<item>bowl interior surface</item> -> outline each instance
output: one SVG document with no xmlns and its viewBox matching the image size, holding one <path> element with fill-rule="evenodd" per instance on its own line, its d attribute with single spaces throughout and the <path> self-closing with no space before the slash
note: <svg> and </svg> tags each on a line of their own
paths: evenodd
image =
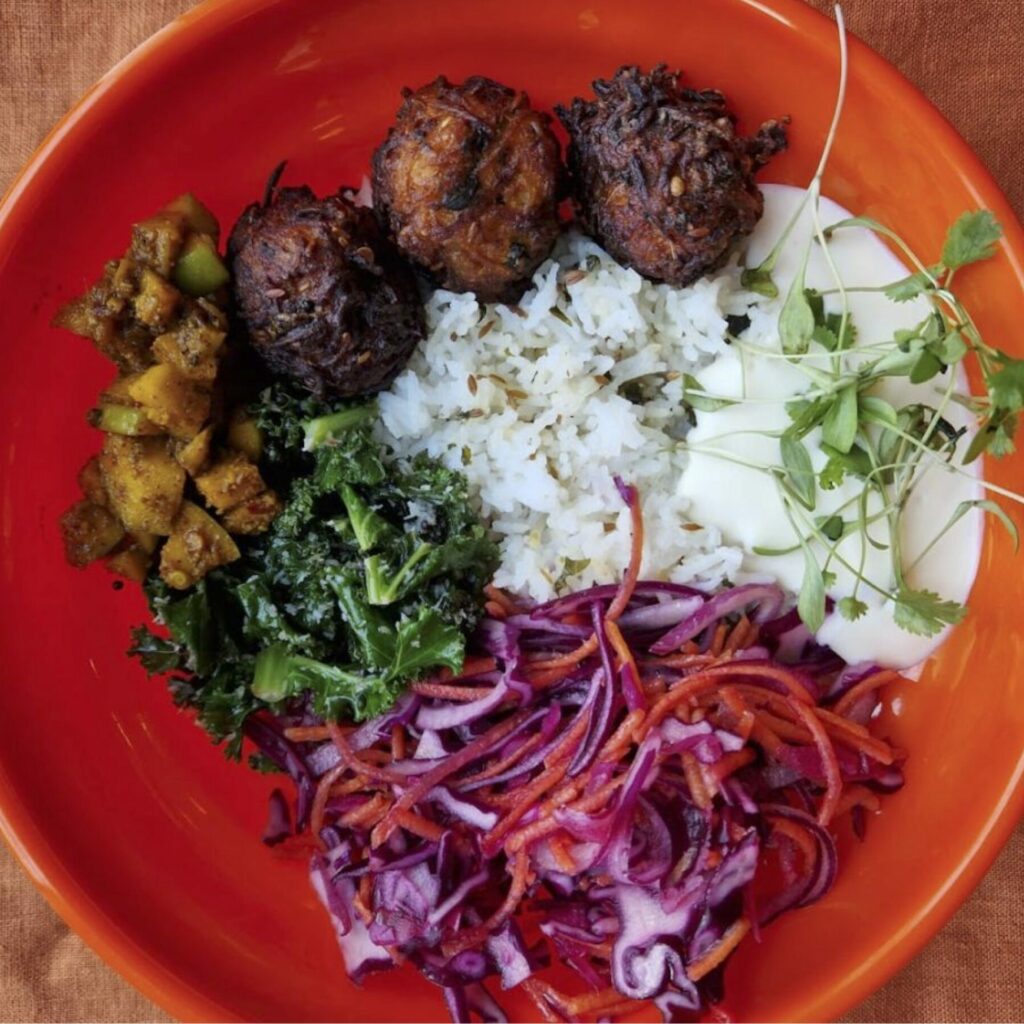
<svg viewBox="0 0 1024 1024">
<path fill-rule="evenodd" d="M 0 698 L 0 794 L 5 832 L 38 882 L 75 927 L 131 980 L 179 1017 L 203 1019 L 296 1020 L 431 1020 L 445 1017 L 439 992 L 410 972 L 377 976 L 359 990 L 346 979 L 329 925 L 308 886 L 304 863 L 279 856 L 259 843 L 271 779 L 231 765 L 171 703 L 163 687 L 125 657 L 130 627 L 147 619 L 144 601 L 133 586 L 118 590 L 101 567 L 77 573 L 65 566 L 55 522 L 76 495 L 76 471 L 99 442 L 82 418 L 113 370 L 85 341 L 48 326 L 55 309 L 95 279 L 105 259 L 124 251 L 128 226 L 182 191 L 192 190 L 218 214 L 225 232 L 282 158 L 290 162 L 283 182 L 325 191 L 359 183 L 407 85 L 482 73 L 528 91 L 535 105 L 549 109 L 625 63 L 682 66 L 693 86 L 723 89 L 749 130 L 771 116 L 792 115 L 792 149 L 767 171 L 767 180 L 804 184 L 813 171 L 831 114 L 839 67 L 834 32 L 825 20 L 795 0 L 586 1 L 590 6 L 536 1 L 447 0 L 441 5 L 385 0 L 232 0 L 197 10 L 111 74 L 52 139 L 7 200 L 0 223 L 0 337 L 9 357 L 0 389 L 0 643 L 5 666 Z M 748 941 L 728 969 L 726 1010 L 737 1019 L 822 1019 L 838 1014 L 883 981 L 929 937 L 980 877 L 1019 814 L 1024 715 L 1024 655 L 1017 628 L 1024 578 L 1001 531 L 989 530 L 970 616 L 916 681 L 891 693 L 882 728 L 909 754 L 906 785 L 870 823 L 866 843 L 843 839 L 840 880 L 825 901 L 772 925 L 759 945 Z M 1008 228 L 999 258 L 962 274 L 961 292 L 990 341 L 1020 355 L 1024 299 L 1021 229 L 986 173 L 933 108 L 865 46 L 854 44 L 848 102 L 823 191 L 846 206 L 895 226 L 928 260 L 937 255 L 946 227 L 964 209 L 988 205 Z M 1024 481 L 1024 458 L 1015 456 L 987 469 L 990 478 L 1011 487 Z M 509 1009 L 530 1020 L 529 1004 L 512 997 Z"/>
</svg>

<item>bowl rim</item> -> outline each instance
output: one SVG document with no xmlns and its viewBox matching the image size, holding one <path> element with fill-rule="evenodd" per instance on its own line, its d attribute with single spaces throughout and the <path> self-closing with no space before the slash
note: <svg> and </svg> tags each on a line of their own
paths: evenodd
<svg viewBox="0 0 1024 1024">
<path fill-rule="evenodd" d="M 29 807 L 19 798 L 0 761 L 0 832 L 15 858 L 51 906 L 88 946 L 138 991 L 178 1019 L 189 1021 L 238 1020 L 237 1016 L 168 968 L 114 922 L 77 882 L 35 823 Z M 158 57 L 169 57 L 200 42 L 209 34 L 282 2 L 278 0 L 202 0 L 136 46 L 90 87 L 47 133 L 0 199 L 0 264 L 10 238 L 18 234 L 19 223 L 31 217 L 31 204 L 21 202 L 42 179 L 66 140 L 88 130 L 90 120 L 109 97 L 130 89 L 134 79 Z M 980 882 L 1024 815 L 1024 748 L 994 810 L 957 869 L 895 936 L 853 975 L 820 995 L 803 1019 L 835 1019 L 885 984 L 939 932 Z M 994 178 L 959 132 L 917 86 L 867 44 L 848 31 L 851 61 L 897 92 L 914 117 L 927 121 L 931 134 L 950 151 L 962 183 L 978 206 L 992 210 L 1003 226 L 1005 244 L 1000 248 L 1024 291 L 1024 226 Z M 738 4 L 780 22 L 815 44 L 831 43 L 835 29 L 832 20 L 802 0 L 732 0 Z"/>
</svg>

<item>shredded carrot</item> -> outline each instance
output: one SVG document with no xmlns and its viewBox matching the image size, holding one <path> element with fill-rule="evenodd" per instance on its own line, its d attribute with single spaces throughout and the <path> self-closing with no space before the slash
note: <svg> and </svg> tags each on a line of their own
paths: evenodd
<svg viewBox="0 0 1024 1024">
<path fill-rule="evenodd" d="M 701 957 L 687 966 L 687 974 L 691 981 L 698 981 L 724 962 L 745 936 L 749 930 L 750 924 L 746 918 L 741 918 L 729 927 L 715 946 Z"/>
<path fill-rule="evenodd" d="M 638 708 L 628 714 L 616 730 L 608 739 L 595 758 L 595 762 L 600 762 L 619 759 L 620 752 L 636 741 L 638 732 L 641 728 L 647 713 Z"/>
<path fill-rule="evenodd" d="M 673 711 L 676 707 L 708 690 L 717 690 L 721 687 L 720 675 L 711 676 L 712 668 L 685 678 L 655 703 L 649 711 L 642 728 L 644 732 L 660 723 L 669 712 Z"/>
<path fill-rule="evenodd" d="M 312 805 L 310 817 L 310 827 L 312 835 L 319 836 L 323 826 L 326 807 L 332 786 L 343 773 L 348 770 L 348 766 L 342 761 L 325 773 L 318 782 Z"/>
<path fill-rule="evenodd" d="M 517 612 L 517 607 L 513 599 L 504 591 L 500 588 L 492 584 L 489 584 L 483 588 L 485 596 L 492 602 L 502 607 L 509 614 L 513 614 Z"/>
<path fill-rule="evenodd" d="M 835 737 L 845 745 L 861 751 L 884 765 L 891 765 L 895 759 L 895 754 L 887 744 L 871 735 L 858 724 L 841 718 L 823 708 L 815 708 L 814 712 L 830 734 L 839 734 Z"/>
<path fill-rule="evenodd" d="M 630 668 L 638 684 L 640 680 L 640 674 L 629 646 L 615 622 L 609 620 L 604 623 L 607 637 L 619 661 L 620 667 L 625 668 Z"/>
<path fill-rule="evenodd" d="M 373 880 L 371 875 L 367 873 L 360 880 L 356 896 L 353 900 L 353 905 L 368 926 L 372 921 L 373 915 L 371 907 L 372 887 Z"/>
<path fill-rule="evenodd" d="M 574 666 L 596 652 L 598 648 L 598 638 L 593 634 L 573 651 L 550 658 L 537 660 L 530 663 L 530 669 L 543 671 L 568 666 Z"/>
<path fill-rule="evenodd" d="M 774 756 L 778 754 L 785 745 L 778 735 L 768 726 L 764 723 L 759 715 L 754 715 L 754 723 L 750 735 L 750 740 L 759 746 L 770 755 Z"/>
<path fill-rule="evenodd" d="M 788 819 L 772 815 L 772 829 L 792 841 L 801 852 L 807 864 L 812 864 L 817 856 L 817 844 L 813 837 L 800 825 Z"/>
<path fill-rule="evenodd" d="M 551 816 L 543 816 L 513 834 L 506 840 L 505 847 L 506 852 L 513 853 L 562 828 Z M 621 786 L 624 776 L 620 776 L 607 783 L 594 793 L 583 796 L 569 806 L 569 810 L 585 813 L 591 812 L 603 806 L 615 790 Z"/>
<path fill-rule="evenodd" d="M 342 783 L 337 783 L 330 787 L 330 796 L 334 797 L 338 797 L 351 794 L 369 788 L 375 788 L 375 784 L 371 783 L 365 776 L 357 775 L 352 778 Z"/>
<path fill-rule="evenodd" d="M 495 931 L 513 914 L 525 894 L 529 880 L 529 859 L 525 851 L 518 851 L 513 862 L 512 880 L 508 894 L 500 907 L 482 924 L 467 930 L 443 945 L 442 949 L 446 956 L 451 957 L 464 950 L 478 945 L 482 946 L 488 937 Z"/>
<path fill-rule="evenodd" d="M 404 727 L 397 723 L 392 726 L 392 760 L 401 761 L 406 758 L 406 736 Z"/>
<path fill-rule="evenodd" d="M 568 765 L 563 762 L 549 767 L 528 784 L 516 793 L 516 801 L 492 829 L 482 837 L 481 846 L 485 851 L 494 847 L 534 805 L 535 801 L 560 781 L 565 775 Z"/>
<path fill-rule="evenodd" d="M 726 636 L 729 630 L 729 626 L 725 622 L 721 622 L 716 626 L 711 643 L 709 646 L 709 652 L 717 658 L 722 654 L 724 647 Z"/>
<path fill-rule="evenodd" d="M 375 848 L 385 841 L 397 825 L 396 816 L 401 811 L 411 809 L 422 797 L 444 779 L 472 761 L 491 746 L 520 725 L 530 713 L 529 709 L 524 709 L 500 722 L 458 752 L 445 758 L 443 762 L 420 777 L 418 781 L 409 787 L 396 802 L 389 813 L 374 829 L 371 835 L 371 846 Z M 403 784 L 408 784 L 408 780 L 403 779 Z"/>
<path fill-rule="evenodd" d="M 711 806 L 711 798 L 700 764 L 690 752 L 683 752 L 680 756 L 684 773 L 694 802 L 699 809 L 708 810 Z"/>
<path fill-rule="evenodd" d="M 836 714 L 841 716 L 846 714 L 865 694 L 878 689 L 898 678 L 900 674 L 892 670 L 883 670 L 872 674 L 857 683 L 838 700 L 833 709 Z"/>
<path fill-rule="evenodd" d="M 328 739 L 330 734 L 326 726 L 301 726 L 286 728 L 283 733 L 286 739 L 292 742 L 320 742 Z"/>
<path fill-rule="evenodd" d="M 811 735 L 801 726 L 787 719 L 775 715 L 765 709 L 758 709 L 755 713 L 756 720 L 787 742 L 801 744 L 811 743 Z"/>
<path fill-rule="evenodd" d="M 742 695 L 731 687 L 725 686 L 718 692 L 722 703 L 734 717 L 733 731 L 742 738 L 745 743 L 749 741 L 755 722 L 755 714 L 748 706 Z"/>
<path fill-rule="evenodd" d="M 465 658 L 462 670 L 453 680 L 463 680 L 493 672 L 497 669 L 497 662 L 494 657 L 486 656 L 470 656 Z"/>
<path fill-rule="evenodd" d="M 524 742 L 514 751 L 481 771 L 467 777 L 467 781 L 478 782 L 501 774 L 539 746 L 543 740 L 541 734 L 536 734 Z"/>
<path fill-rule="evenodd" d="M 794 707 L 811 734 L 821 757 L 826 785 L 826 791 L 818 812 L 818 823 L 826 827 L 833 817 L 842 789 L 842 778 L 837 756 L 826 731 L 812 709 L 794 701 Z"/>
<path fill-rule="evenodd" d="M 445 830 L 439 825 L 410 810 L 402 810 L 397 816 L 398 824 L 407 831 L 433 842 L 439 841 Z"/>
<path fill-rule="evenodd" d="M 647 666 L 663 666 L 668 668 L 685 669 L 697 669 L 717 663 L 716 657 L 710 654 L 694 653 L 677 653 L 658 657 L 647 656 L 640 659 L 640 664 Z"/>
<path fill-rule="evenodd" d="M 745 747 L 738 750 L 726 753 L 707 769 L 715 780 L 721 781 L 739 769 L 752 762 L 756 756 L 755 752 L 749 747 Z"/>
<path fill-rule="evenodd" d="M 363 775 L 372 780 L 403 786 L 408 785 L 409 780 L 397 773 L 372 765 L 361 759 L 351 750 L 344 733 L 335 723 L 329 722 L 327 726 L 332 740 L 341 757 L 342 762 L 354 771 Z"/>
<path fill-rule="evenodd" d="M 608 1008 L 621 1004 L 635 1011 L 637 1005 L 635 1001 L 626 1000 L 613 986 L 599 991 L 586 993 L 573 997 L 562 997 L 562 1007 L 570 1016 L 577 1017 L 584 1016 L 603 1017 L 612 1015 Z"/>
<path fill-rule="evenodd" d="M 346 826 L 362 826 L 369 827 L 377 822 L 389 809 L 391 802 L 389 798 L 380 793 L 376 793 L 368 802 L 342 815 L 338 820 L 339 825 Z"/>
<path fill-rule="evenodd" d="M 781 666 L 761 664 L 740 661 L 709 667 L 706 672 L 719 675 L 725 674 L 743 677 L 756 677 L 770 679 L 780 683 L 787 689 L 789 696 L 805 704 L 814 704 L 814 699 L 807 689 L 791 671 Z"/>
<path fill-rule="evenodd" d="M 564 1020 L 563 1016 L 554 1012 L 549 1001 L 547 993 L 556 994 L 551 986 L 535 977 L 530 977 L 521 983 L 521 987 L 530 996 L 544 1020 L 548 1024 L 559 1024 Z"/>
<path fill-rule="evenodd" d="M 723 647 L 723 653 L 733 654 L 747 646 L 750 625 L 749 621 L 744 614 L 739 620 L 732 629 L 727 638 Z"/>
<path fill-rule="evenodd" d="M 579 869 L 577 864 L 568 847 L 568 843 L 565 837 L 555 836 L 549 840 L 548 846 L 555 860 L 566 873 L 571 875 L 575 875 Z"/>
<path fill-rule="evenodd" d="M 494 619 L 503 620 L 507 617 L 507 612 L 504 606 L 493 601 L 486 601 L 484 605 L 484 609 L 487 615 Z"/>
<path fill-rule="evenodd" d="M 880 808 L 880 801 L 877 794 L 863 786 L 854 784 L 846 787 L 837 805 L 835 812 L 836 817 L 856 807 L 862 807 L 868 811 L 875 812 Z"/>
<path fill-rule="evenodd" d="M 411 691 L 423 697 L 445 700 L 471 702 L 488 696 L 492 691 L 492 687 L 464 687 L 448 683 L 416 682 L 410 686 Z"/>
<path fill-rule="evenodd" d="M 607 622 L 614 622 L 624 612 L 630 601 L 638 581 L 642 560 L 644 533 L 644 525 L 639 496 L 634 493 L 634 499 L 630 502 L 631 526 L 632 531 L 630 560 L 618 591 L 605 616 Z"/>
<path fill-rule="evenodd" d="M 545 688 L 564 679 L 575 670 L 575 663 L 551 669 L 539 670 L 528 667 L 525 673 L 527 679 L 534 688 L 540 690 Z"/>
</svg>

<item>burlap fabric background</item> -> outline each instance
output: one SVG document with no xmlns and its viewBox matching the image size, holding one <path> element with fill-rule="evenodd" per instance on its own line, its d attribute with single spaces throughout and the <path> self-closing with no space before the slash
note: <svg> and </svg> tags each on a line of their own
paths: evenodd
<svg viewBox="0 0 1024 1024">
<path fill-rule="evenodd" d="M 923 88 L 966 137 L 999 180 L 1020 215 L 1024 212 L 1024 165 L 1020 149 L 1024 95 L 1020 50 L 1024 41 L 1024 0 L 845 0 L 849 26 Z M 126 52 L 191 5 L 189 0 L 0 0 L 0 190 L 5 188 L 49 128 L 86 88 Z M 847 1016 L 847 1021 L 1020 1021 L 1024 1016 L 1024 834 L 1020 830 L 977 892 L 943 931 L 898 977 Z M 164 1021 L 170 1019 L 112 973 L 50 910 L 5 850 L 0 850 L 0 1021 Z"/>
</svg>

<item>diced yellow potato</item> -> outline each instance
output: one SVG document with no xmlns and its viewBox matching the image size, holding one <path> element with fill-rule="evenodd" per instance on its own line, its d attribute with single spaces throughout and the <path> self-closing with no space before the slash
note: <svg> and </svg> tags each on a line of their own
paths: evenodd
<svg viewBox="0 0 1024 1024">
<path fill-rule="evenodd" d="M 223 512 L 263 492 L 266 486 L 256 466 L 239 452 L 230 452 L 221 456 L 208 471 L 195 478 L 196 486 L 208 504 L 218 512 Z"/>
<path fill-rule="evenodd" d="M 245 501 L 225 513 L 222 518 L 223 524 L 232 534 L 251 535 L 262 533 L 268 528 L 281 510 L 281 503 L 276 493 L 269 489 L 253 498 Z"/>
<path fill-rule="evenodd" d="M 229 447 L 246 455 L 253 462 L 257 464 L 262 454 L 263 440 L 262 431 L 255 420 L 248 415 L 244 406 L 239 406 L 233 412 L 229 420 L 227 432 L 227 442 Z"/>
<path fill-rule="evenodd" d="M 93 504 L 107 507 L 108 503 L 107 495 L 103 483 L 98 454 L 88 459 L 79 472 L 78 477 L 78 484 L 85 498 Z"/>
<path fill-rule="evenodd" d="M 132 437 L 109 434 L 105 438 L 100 460 L 101 473 L 111 508 L 128 530 L 134 533 L 140 531 L 162 535 L 170 534 L 172 523 L 181 503 L 186 479 L 185 472 L 169 452 L 166 439 L 158 437 Z"/>
<path fill-rule="evenodd" d="M 184 501 L 175 520 L 172 532 L 161 552 L 160 575 L 169 586 L 175 589 L 185 589 L 193 585 L 214 568 L 235 560 L 241 555 L 238 548 L 225 529 L 204 511 L 191 502 Z"/>
<path fill-rule="evenodd" d="M 217 220 L 207 207 L 202 203 L 191 193 L 187 192 L 179 196 L 164 207 L 163 213 L 168 216 L 181 218 L 189 230 L 208 234 L 216 238 L 219 234 L 219 225 Z"/>
<path fill-rule="evenodd" d="M 122 526 L 107 508 L 83 499 L 71 507 L 61 516 L 60 525 L 67 561 L 75 566 L 81 567 L 113 550 L 123 540 L 124 532 Z"/>
<path fill-rule="evenodd" d="M 160 538 L 155 534 L 150 533 L 143 531 L 135 531 L 131 536 L 133 546 L 137 547 L 147 554 L 153 554 L 160 542 Z"/>
<path fill-rule="evenodd" d="M 128 255 L 140 265 L 150 268 L 164 278 L 170 278 L 177 257 L 184 243 L 187 229 L 182 217 L 159 214 L 135 224 L 132 229 L 132 240 Z"/>
<path fill-rule="evenodd" d="M 173 436 L 180 439 L 189 440 L 199 433 L 210 414 L 211 394 L 209 390 L 184 376 L 172 366 L 163 363 L 152 366 L 128 386 L 129 395 L 142 406 L 150 420 L 163 427 Z"/>
<path fill-rule="evenodd" d="M 201 431 L 189 441 L 178 446 L 175 455 L 178 461 L 185 469 L 189 476 L 194 477 L 202 473 L 209 461 L 211 444 L 213 433 L 212 424 Z"/>
<path fill-rule="evenodd" d="M 152 354 L 157 361 L 174 366 L 180 373 L 193 380 L 212 383 L 216 377 L 218 369 L 218 354 L 226 336 L 225 332 L 198 323 L 192 319 L 183 319 L 174 331 L 160 335 L 152 344 Z"/>
<path fill-rule="evenodd" d="M 138 547 L 132 546 L 109 557 L 106 561 L 107 568 L 113 573 L 140 584 L 145 581 L 152 559 L 152 554 L 146 552 Z"/>
<path fill-rule="evenodd" d="M 134 312 L 138 320 L 153 330 L 163 330 L 170 324 L 181 300 L 181 293 L 168 281 L 152 270 L 146 268 L 139 274 L 138 290 L 133 299 Z"/>
<path fill-rule="evenodd" d="M 141 377 L 142 373 L 120 374 L 100 393 L 99 402 L 103 404 L 129 406 L 137 406 L 138 404 L 131 396 L 129 392 L 130 386 Z"/>
</svg>

